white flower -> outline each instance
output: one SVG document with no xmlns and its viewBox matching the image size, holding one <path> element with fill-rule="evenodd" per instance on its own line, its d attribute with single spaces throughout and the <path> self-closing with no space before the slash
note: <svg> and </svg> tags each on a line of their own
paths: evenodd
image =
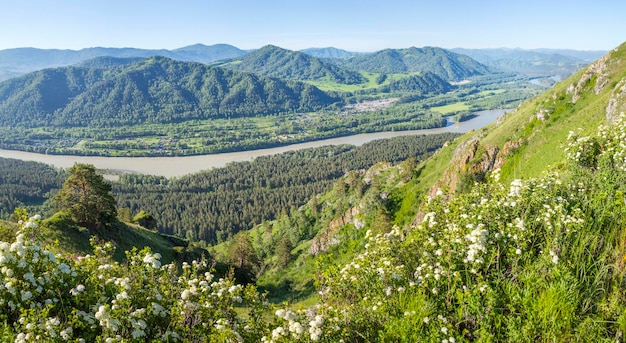
<svg viewBox="0 0 626 343">
<path fill-rule="evenodd" d="M 148 265 L 150 265 L 154 268 L 158 268 L 161 266 L 161 262 L 159 260 L 162 256 L 158 253 L 151 254 L 147 252 L 143 259 L 143 262 Z"/>
<path fill-rule="evenodd" d="M 555 264 L 558 264 L 559 263 L 559 259 L 558 255 L 555 252 L 551 251 L 549 253 L 552 257 L 551 261 Z"/>
</svg>

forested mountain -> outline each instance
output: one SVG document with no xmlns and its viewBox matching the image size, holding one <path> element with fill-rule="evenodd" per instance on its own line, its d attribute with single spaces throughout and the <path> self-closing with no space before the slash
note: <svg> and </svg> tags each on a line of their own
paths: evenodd
<svg viewBox="0 0 626 343">
<path fill-rule="evenodd" d="M 336 59 L 346 58 L 358 54 L 358 53 L 348 51 L 332 47 L 325 48 L 311 48 L 300 50 L 302 52 L 317 58 L 338 58 Z"/>
<path fill-rule="evenodd" d="M 101 57 L 95 57 L 95 58 L 79 62 L 73 65 L 74 67 L 85 68 L 107 68 L 127 65 L 146 59 L 141 57 L 117 57 L 103 56 Z"/>
<path fill-rule="evenodd" d="M 68 67 L 42 70 L 0 83 L 0 125 L 53 126 L 78 126 L 89 127 L 127 125 L 142 123 L 167 123 L 198 119 L 252 116 L 297 111 L 313 111 L 338 100 L 332 97 L 313 86 L 292 81 L 287 81 L 214 67 L 192 62 L 181 62 L 162 57 L 153 57 L 132 64 L 108 69 Z"/>
<path fill-rule="evenodd" d="M 417 48 L 414 47 L 405 49 L 386 49 L 370 54 L 357 55 L 344 60 L 333 60 L 338 64 L 354 70 L 363 70 L 371 72 L 391 74 L 396 73 L 427 72 L 431 72 L 447 81 L 460 81 L 472 76 L 490 73 L 488 68 L 467 56 L 455 53 L 441 48 L 432 47 Z"/>
<path fill-rule="evenodd" d="M 175 60 L 208 63 L 223 59 L 239 57 L 247 53 L 231 45 L 219 44 L 209 46 L 198 44 L 173 50 L 158 49 L 154 50 L 130 48 L 109 48 L 97 47 L 78 50 L 42 49 L 30 48 L 21 48 L 0 50 L 0 81 L 41 69 L 67 66 L 98 57 L 137 58 L 146 58 L 154 56 L 164 56 Z"/>
<path fill-rule="evenodd" d="M 251 52 L 237 60 L 223 66 L 237 70 L 251 72 L 285 79 L 300 80 L 326 80 L 344 84 L 358 84 L 366 81 L 358 72 L 349 70 L 344 68 L 301 52 L 288 50 L 276 46 L 268 45 Z"/>
<path fill-rule="evenodd" d="M 592 61 L 580 59 L 576 57 L 549 51 L 524 50 L 520 49 L 467 49 L 457 48 L 452 51 L 469 56 L 479 62 L 497 70 L 522 73 L 532 77 L 561 75 L 559 76 L 567 76 L 579 70 Z M 590 56 L 596 56 L 593 54 L 587 54 Z"/>
<path fill-rule="evenodd" d="M 530 51 L 538 52 L 548 54 L 556 54 L 571 57 L 585 62 L 590 63 L 604 56 L 608 52 L 604 50 L 584 50 L 562 49 L 540 48 L 530 49 Z"/>
<path fill-rule="evenodd" d="M 441 94 L 449 91 L 454 88 L 451 84 L 435 74 L 431 72 L 427 72 L 417 75 L 412 75 L 392 81 L 387 85 L 381 87 L 381 90 L 391 92 L 408 92 L 414 95 L 433 94 Z"/>
</svg>

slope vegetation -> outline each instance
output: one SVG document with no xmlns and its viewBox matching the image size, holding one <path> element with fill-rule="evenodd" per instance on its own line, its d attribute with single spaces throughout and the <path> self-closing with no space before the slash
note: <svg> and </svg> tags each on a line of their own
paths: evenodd
<svg viewBox="0 0 626 343">
<path fill-rule="evenodd" d="M 362 70 L 371 72 L 388 74 L 399 73 L 422 72 L 430 72 L 438 76 L 447 81 L 460 81 L 472 76 L 488 74 L 490 72 L 488 68 L 467 56 L 455 53 L 441 48 L 431 47 L 417 48 L 414 47 L 405 49 L 385 49 L 372 54 L 357 55 L 345 60 L 335 60 L 339 64 L 355 70 Z"/>
<path fill-rule="evenodd" d="M 130 48 L 109 48 L 97 47 L 78 50 L 42 49 L 30 48 L 21 48 L 0 50 L 0 81 L 42 69 L 68 66 L 98 57 L 131 58 L 147 58 L 155 56 L 162 56 L 181 61 L 191 61 L 203 63 L 208 63 L 224 59 L 240 57 L 247 52 L 230 45 L 224 44 L 218 44 L 209 46 L 197 44 L 173 50 L 167 50 L 163 49 L 153 50 Z"/>
<path fill-rule="evenodd" d="M 247 54 L 233 63 L 224 65 L 237 70 L 256 73 L 285 79 L 300 80 L 323 80 L 346 84 L 359 84 L 365 82 L 365 78 L 357 72 L 351 71 L 307 54 L 300 52 L 283 49 L 272 45 L 268 45 Z"/>
<path fill-rule="evenodd" d="M 294 111 L 308 111 L 320 108 L 336 101 L 336 99 L 310 85 L 265 77 L 187 62 L 179 62 L 161 57 L 154 57 L 143 61 L 110 69 L 70 67 L 44 70 L 0 83 L 0 125 L 53 126 L 106 127 L 144 123 L 169 123 L 197 119 L 253 116 Z"/>
</svg>

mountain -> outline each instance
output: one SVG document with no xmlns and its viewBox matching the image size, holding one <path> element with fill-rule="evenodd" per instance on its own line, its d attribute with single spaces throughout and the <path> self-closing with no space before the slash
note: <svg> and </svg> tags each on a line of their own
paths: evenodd
<svg viewBox="0 0 626 343">
<path fill-rule="evenodd" d="M 455 53 L 441 48 L 431 47 L 417 48 L 413 47 L 406 49 L 386 49 L 370 54 L 357 55 L 344 60 L 335 60 L 337 64 L 342 65 L 353 70 L 362 70 L 372 72 L 389 74 L 398 73 L 425 72 L 430 72 L 442 78 L 447 81 L 460 81 L 469 77 L 477 75 L 481 75 L 490 73 L 488 67 L 479 63 L 467 56 Z"/>
<path fill-rule="evenodd" d="M 301 50 L 299 51 L 317 58 L 331 58 L 340 59 L 350 57 L 355 55 L 359 53 L 357 53 L 344 50 L 332 47 L 328 47 L 324 48 L 310 48 Z"/>
<path fill-rule="evenodd" d="M 137 57 L 120 58 L 107 56 L 103 56 L 79 62 L 73 65 L 74 67 L 85 68 L 108 68 L 127 65 L 143 60 L 145 58 Z"/>
<path fill-rule="evenodd" d="M 193 62 L 181 62 L 162 57 L 154 57 L 134 63 L 109 69 L 69 67 L 42 70 L 0 83 L 0 125 L 57 126 L 83 126 L 88 127 L 126 125 L 141 123 L 168 123 L 196 119 L 219 118 L 230 116 L 251 116 L 293 111 L 307 111 L 317 109 L 336 101 L 336 99 L 310 85 L 224 69 Z"/>
<path fill-rule="evenodd" d="M 0 81 L 41 69 L 74 65 L 80 62 L 103 56 L 122 58 L 146 58 L 154 56 L 162 56 L 181 61 L 193 61 L 203 63 L 208 63 L 223 59 L 239 57 L 247 53 L 233 46 L 222 44 L 208 46 L 197 44 L 173 50 L 160 49 L 156 50 L 129 48 L 109 48 L 97 47 L 78 50 L 42 49 L 30 48 L 21 48 L 0 50 Z"/>
<path fill-rule="evenodd" d="M 387 85 L 381 87 L 381 90 L 389 92 L 408 92 L 414 95 L 435 94 L 441 94 L 449 91 L 453 89 L 451 84 L 435 74 L 431 72 L 425 72 L 418 75 L 412 75 L 395 80 L 393 80 Z"/>
<path fill-rule="evenodd" d="M 232 63 L 223 66 L 237 70 L 246 71 L 279 78 L 295 80 L 326 80 L 339 83 L 348 84 L 357 84 L 365 82 L 365 78 L 355 71 L 351 71 L 328 62 L 311 56 L 302 52 L 293 51 L 270 45 L 268 45 L 251 52 Z"/>
<path fill-rule="evenodd" d="M 193 61 L 203 63 L 207 63 L 244 56 L 248 52 L 227 44 L 217 44 L 209 46 L 201 44 L 196 44 L 172 50 L 173 55 L 172 59 L 187 61 Z"/>
<path fill-rule="evenodd" d="M 568 55 L 557 53 L 561 50 L 533 50 L 511 49 L 502 48 L 498 49 L 466 49 L 459 48 L 451 50 L 468 56 L 494 69 L 509 72 L 518 72 L 532 77 L 551 76 L 559 75 L 564 76 L 569 75 L 579 70 L 592 61 L 585 60 L 575 57 L 573 53 Z M 596 56 L 593 54 L 588 54 L 588 56 Z"/>
<path fill-rule="evenodd" d="M 539 49 L 530 49 L 530 51 L 538 52 L 548 54 L 557 54 L 574 58 L 585 62 L 590 63 L 596 60 L 605 55 L 608 51 L 600 50 L 583 50 L 561 49 L 537 48 Z"/>
</svg>

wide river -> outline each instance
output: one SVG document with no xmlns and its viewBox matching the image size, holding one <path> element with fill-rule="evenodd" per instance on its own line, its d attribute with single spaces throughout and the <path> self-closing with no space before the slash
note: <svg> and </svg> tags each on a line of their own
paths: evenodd
<svg viewBox="0 0 626 343">
<path fill-rule="evenodd" d="M 329 145 L 351 144 L 357 146 L 375 140 L 399 136 L 453 132 L 465 133 L 471 130 L 477 130 L 491 123 L 507 110 L 500 110 L 479 111 L 472 119 L 458 123 L 451 123 L 447 126 L 442 128 L 419 130 L 370 133 L 347 136 L 295 144 L 281 147 L 246 151 L 193 156 L 171 157 L 114 157 L 84 156 L 50 155 L 0 149 L 0 157 L 41 162 L 62 168 L 68 168 L 77 163 L 93 164 L 96 168 L 123 171 L 121 172 L 148 174 L 169 177 L 176 177 L 216 167 L 222 167 L 231 162 L 249 161 L 259 156 L 272 155 L 290 151 Z"/>
</svg>

